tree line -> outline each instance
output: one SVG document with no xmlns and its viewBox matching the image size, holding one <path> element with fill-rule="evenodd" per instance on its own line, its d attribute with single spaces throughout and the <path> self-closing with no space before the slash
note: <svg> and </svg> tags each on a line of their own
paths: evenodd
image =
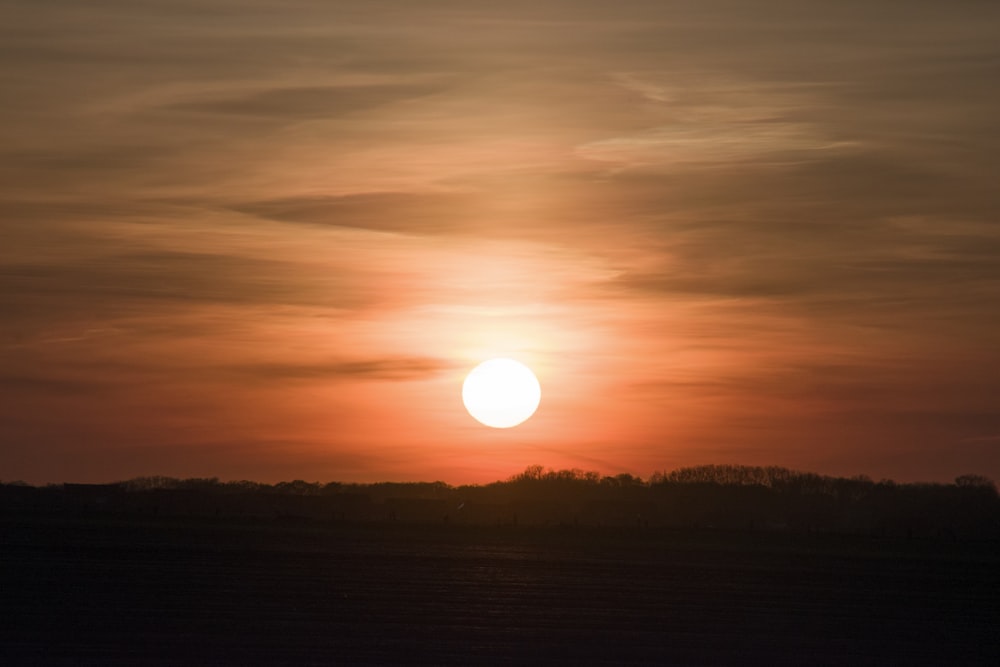
<svg viewBox="0 0 1000 667">
<path fill-rule="evenodd" d="M 0 484 L 0 512 L 10 515 L 44 512 L 69 514 L 120 513 L 147 516 L 219 516 L 288 521 L 399 521 L 489 525 L 614 525 L 640 528 L 673 527 L 725 530 L 822 532 L 951 539 L 1000 539 L 1000 496 L 994 481 L 977 474 L 962 475 L 950 483 L 897 483 L 890 480 L 875 481 L 865 476 L 832 477 L 774 466 L 706 465 L 653 473 L 647 480 L 630 474 L 602 475 L 595 471 L 546 469 L 536 464 L 507 479 L 488 484 L 452 486 L 441 482 L 324 483 L 296 480 L 271 484 L 249 481 L 221 481 L 215 478 L 140 477 L 112 484 L 93 485 L 67 484 L 32 487 L 19 482 Z"/>
</svg>

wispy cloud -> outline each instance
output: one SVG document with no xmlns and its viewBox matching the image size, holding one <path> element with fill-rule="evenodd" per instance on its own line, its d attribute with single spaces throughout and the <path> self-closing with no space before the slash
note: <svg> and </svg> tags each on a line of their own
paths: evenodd
<svg viewBox="0 0 1000 667">
<path fill-rule="evenodd" d="M 429 357 L 394 358 L 286 363 L 264 363 L 239 367 L 232 369 L 238 374 L 254 378 L 259 381 L 289 380 L 318 381 L 367 379 L 371 380 L 406 381 L 431 377 L 449 369 L 455 368 L 455 363 L 449 360 Z"/>
<path fill-rule="evenodd" d="M 368 112 L 380 106 L 428 95 L 440 90 L 440 86 L 390 85 L 380 85 L 277 87 L 256 91 L 245 92 L 241 95 L 228 97 L 208 96 L 198 99 L 174 103 L 168 106 L 167 110 L 228 116 L 242 116 L 280 121 L 343 118 L 355 113 Z"/>
</svg>

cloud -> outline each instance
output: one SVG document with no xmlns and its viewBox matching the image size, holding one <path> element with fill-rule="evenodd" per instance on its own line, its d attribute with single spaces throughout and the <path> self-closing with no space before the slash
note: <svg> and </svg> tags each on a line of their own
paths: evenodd
<svg viewBox="0 0 1000 667">
<path fill-rule="evenodd" d="M 286 304 L 319 303 L 349 306 L 359 304 L 358 298 L 345 288 L 330 290 L 333 279 L 303 272 L 291 260 L 265 259 L 235 254 L 150 250 L 141 252 L 117 253 L 56 263 L 11 263 L 0 266 L 0 273 L 11 288 L 1 299 L 12 305 L 37 299 L 69 302 L 78 307 L 83 304 L 99 305 L 169 301 L 196 304 L 206 302 L 248 304 L 257 303 Z"/>
<path fill-rule="evenodd" d="M 232 210 L 272 220 L 318 225 L 347 227 L 380 231 L 397 231 L 425 235 L 457 233 L 476 230 L 476 220 L 466 216 L 473 204 L 471 195 L 464 193 L 430 193 L 374 192 L 331 197 L 327 196 L 296 197 L 232 204 Z"/>
<path fill-rule="evenodd" d="M 455 363 L 446 359 L 430 357 L 395 357 L 385 358 L 310 362 L 248 364 L 231 369 L 242 375 L 250 376 L 260 381 L 289 380 L 314 381 L 348 380 L 410 381 L 432 377 L 455 367 Z"/>
<path fill-rule="evenodd" d="M 19 393 L 28 392 L 48 396 L 93 396 L 95 392 L 104 386 L 104 382 L 92 379 L 87 381 L 76 379 L 49 376 L 46 371 L 36 371 L 34 375 L 29 372 L 13 373 L 8 370 L 0 373 L 0 393 Z"/>
<path fill-rule="evenodd" d="M 576 153 L 585 159 L 609 162 L 621 169 L 668 172 L 679 170 L 717 167 L 732 169 L 734 165 L 751 162 L 758 166 L 821 160 L 859 147 L 849 137 L 839 136 L 834 128 L 805 115 L 803 111 L 832 93 L 821 86 L 757 81 L 722 82 L 682 80 L 668 84 L 655 83 L 674 79 L 668 74 L 649 74 L 649 81 L 628 73 L 615 76 L 614 81 L 626 89 L 638 93 L 651 109 L 647 113 L 651 125 L 627 134 L 588 142 L 576 147 Z"/>
<path fill-rule="evenodd" d="M 204 99 L 173 103 L 165 108 L 169 110 L 199 113 L 274 119 L 278 120 L 322 118 L 341 118 L 349 114 L 369 110 L 384 105 L 432 94 L 442 89 L 438 86 L 418 85 L 360 85 L 356 86 L 319 86 L 275 88 L 215 99 Z"/>
</svg>

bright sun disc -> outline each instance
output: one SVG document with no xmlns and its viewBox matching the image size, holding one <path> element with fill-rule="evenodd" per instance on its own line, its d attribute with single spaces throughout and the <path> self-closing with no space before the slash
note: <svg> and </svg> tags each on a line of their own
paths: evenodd
<svg viewBox="0 0 1000 667">
<path fill-rule="evenodd" d="M 479 364 L 467 376 L 463 384 L 462 397 L 466 408 L 473 417 L 484 425 L 496 428 L 507 428 L 515 426 L 530 418 L 539 405 L 541 392 L 539 382 L 529 368 L 520 362 L 507 358 L 495 358 Z"/>
</svg>

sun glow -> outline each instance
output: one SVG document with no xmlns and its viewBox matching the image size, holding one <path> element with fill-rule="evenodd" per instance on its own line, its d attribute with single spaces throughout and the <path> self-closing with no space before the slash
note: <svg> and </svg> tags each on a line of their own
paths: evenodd
<svg viewBox="0 0 1000 667">
<path fill-rule="evenodd" d="M 481 363 L 470 372 L 464 381 L 462 395 L 464 404 L 469 413 L 482 424 L 496 428 L 509 428 L 522 423 L 532 416 L 539 405 L 541 393 L 538 380 L 529 368 L 516 360 L 505 358 L 496 358 Z"/>
</svg>

